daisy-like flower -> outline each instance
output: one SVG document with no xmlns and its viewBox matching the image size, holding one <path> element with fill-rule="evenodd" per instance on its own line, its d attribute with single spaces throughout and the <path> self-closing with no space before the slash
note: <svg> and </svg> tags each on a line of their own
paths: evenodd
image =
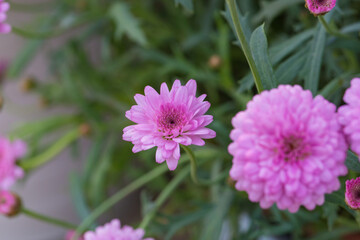
<svg viewBox="0 0 360 240">
<path fill-rule="evenodd" d="M 307 7 L 309 11 L 316 16 L 321 15 L 323 15 L 330 11 L 334 8 L 336 4 L 336 0 L 305 0 L 306 4 L 305 2 L 306 9 Z"/>
<path fill-rule="evenodd" d="M 119 219 L 115 219 L 111 221 L 111 222 L 99 227 L 94 231 L 96 232 L 89 231 L 84 234 L 84 239 L 87 240 L 142 240 L 155 240 L 152 238 L 146 238 L 144 239 L 143 237 L 145 233 L 143 229 L 133 229 L 133 228 L 129 226 L 123 226 L 121 229 L 121 225 Z"/>
<path fill-rule="evenodd" d="M 8 11 L 10 7 L 9 3 L 5 2 L 3 1 L 5 0 L 0 0 L 0 35 L 1 33 L 4 34 L 9 33 L 11 30 L 11 26 L 8 24 L 3 22 L 7 19 L 6 11 L 7 12 Z"/>
<path fill-rule="evenodd" d="M 338 112 L 339 117 L 339 121 L 343 127 L 343 130 L 352 151 L 353 151 L 358 155 L 360 155 L 360 78 L 354 78 L 351 82 L 351 87 L 346 90 L 343 100 L 347 104 L 339 108 Z"/>
<path fill-rule="evenodd" d="M 195 80 L 189 80 L 185 86 L 182 86 L 179 80 L 175 80 L 170 92 L 166 83 L 162 83 L 159 95 L 152 87 L 148 86 L 145 89 L 145 95 L 137 94 L 134 97 L 137 104 L 133 106 L 130 110 L 126 112 L 126 117 L 137 124 L 129 126 L 124 129 L 123 140 L 130 141 L 134 144 L 133 151 L 134 153 L 152 148 L 157 146 L 156 157 L 156 162 L 159 163 L 166 161 L 169 169 L 172 170 L 176 169 L 180 155 L 180 148 L 179 144 L 188 145 L 192 144 L 201 146 L 205 144 L 204 139 L 214 138 L 217 134 L 212 130 L 205 127 L 213 121 L 212 115 L 204 115 L 210 107 L 210 102 L 204 101 L 206 94 L 196 97 L 196 90 L 197 86 Z"/>
<path fill-rule="evenodd" d="M 8 216 L 12 216 L 16 215 L 19 211 L 21 206 L 21 202 L 18 196 L 8 191 L 2 190 L 0 190 L 0 214 L 2 214 Z"/>
<path fill-rule="evenodd" d="M 15 183 L 17 179 L 22 178 L 24 174 L 23 169 L 16 165 L 16 160 L 24 156 L 26 152 L 26 145 L 23 141 L 19 140 L 13 141 L 15 142 L 11 142 L 6 138 L 0 136 L 0 189 L 7 190 Z"/>
<path fill-rule="evenodd" d="M 346 184 L 345 201 L 349 207 L 356 210 L 360 209 L 360 177 L 357 177 L 359 178 L 348 180 L 347 180 L 345 184 Z"/>
<path fill-rule="evenodd" d="M 229 146 L 228 150 L 233 156 L 233 165 L 230 171 L 230 177 L 236 181 L 236 189 L 247 192 L 250 200 L 254 202 L 260 202 L 261 208 L 270 208 L 275 202 L 280 210 L 287 209 L 291 212 L 296 212 L 302 204 L 309 210 L 314 209 L 316 205 L 322 205 L 324 201 L 324 195 L 340 188 L 338 177 L 347 173 L 347 169 L 344 163 L 346 156 L 347 146 L 339 124 L 337 120 L 336 107 L 321 96 L 313 98 L 311 92 L 298 86 L 283 85 L 269 91 L 265 91 L 255 97 L 248 103 L 246 111 L 239 112 L 232 120 L 234 128 L 230 136 L 233 141 Z"/>
</svg>

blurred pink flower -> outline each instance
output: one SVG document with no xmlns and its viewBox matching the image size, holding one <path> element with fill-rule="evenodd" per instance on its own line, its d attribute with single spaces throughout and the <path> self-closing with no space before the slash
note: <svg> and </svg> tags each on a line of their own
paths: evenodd
<svg viewBox="0 0 360 240">
<path fill-rule="evenodd" d="M 345 200 L 347 204 L 350 208 L 355 209 L 355 210 L 360 209 L 360 177 L 357 177 L 359 178 L 348 180 L 346 181 L 346 185 Z"/>
<path fill-rule="evenodd" d="M 343 127 L 344 134 L 346 136 L 351 149 L 358 155 L 360 155 L 360 78 L 354 78 L 351 82 L 351 88 L 347 89 L 343 98 L 346 105 L 340 107 L 338 111 L 339 115 L 339 121 Z"/>
<path fill-rule="evenodd" d="M 69 230 L 66 235 L 65 238 L 65 240 L 73 240 L 73 238 L 75 235 L 76 231 L 74 230 Z M 76 240 L 85 240 L 83 239 L 85 238 L 81 237 Z"/>
<path fill-rule="evenodd" d="M 330 11 L 334 8 L 336 4 L 336 0 L 305 0 L 306 4 L 305 5 L 309 10 L 310 12 L 316 16 L 319 15 L 323 15 Z"/>
<path fill-rule="evenodd" d="M 14 184 L 16 180 L 23 177 L 24 173 L 22 169 L 16 165 L 16 160 L 24 156 L 26 152 L 26 145 L 24 141 L 18 140 L 11 142 L 6 138 L 0 136 L 0 189 L 6 190 L 10 188 Z"/>
<path fill-rule="evenodd" d="M 96 232 L 89 231 L 85 233 L 84 238 L 86 240 L 155 240 L 152 238 L 146 238 L 144 239 L 143 237 L 145 233 L 143 229 L 133 229 L 133 228 L 129 226 L 123 226 L 121 229 L 121 225 L 119 219 L 115 219 L 111 221 L 111 222 L 99 227 L 94 231 Z"/>
<path fill-rule="evenodd" d="M 302 204 L 309 210 L 314 209 L 316 205 L 322 205 L 324 201 L 324 195 L 340 188 L 338 176 L 347 174 L 347 169 L 344 163 L 346 156 L 347 146 L 339 124 L 337 120 L 336 107 L 321 96 L 313 98 L 311 92 L 298 86 L 283 85 L 269 91 L 265 91 L 255 97 L 247 104 L 247 110 L 238 113 L 232 120 L 234 128 L 230 136 L 234 142 L 230 144 L 228 150 L 233 156 L 233 165 L 230 171 L 230 177 L 237 182 L 235 186 L 239 191 L 246 191 L 251 201 L 260 203 L 261 208 L 270 208 L 275 202 L 280 210 L 287 209 L 291 212 L 296 212 Z"/>
<path fill-rule="evenodd" d="M 7 19 L 7 17 L 6 12 L 8 11 L 10 7 L 9 3 L 5 2 L 3 1 L 5 0 L 0 0 L 0 35 L 1 33 L 5 34 L 10 32 L 11 30 L 11 26 L 8 24 L 3 22 Z"/>
<path fill-rule="evenodd" d="M 18 197 L 14 194 L 8 191 L 0 190 L 0 214 L 2 214 L 8 216 L 12 216 L 16 215 L 19 211 L 21 203 Z"/>
<path fill-rule="evenodd" d="M 123 140 L 130 141 L 134 144 L 133 151 L 134 153 L 152 148 L 157 146 L 156 157 L 156 162 L 159 163 L 166 161 L 170 170 L 176 169 L 180 155 L 180 148 L 179 144 L 188 145 L 192 144 L 201 146 L 205 144 L 204 139 L 214 138 L 216 134 L 214 131 L 205 127 L 213 121 L 212 115 L 204 115 L 210 107 L 210 102 L 204 101 L 206 94 L 196 97 L 196 90 L 197 86 L 195 80 L 189 80 L 185 86 L 182 86 L 179 80 L 175 80 L 170 92 L 166 83 L 162 83 L 159 95 L 150 85 L 145 88 L 145 96 L 137 93 L 134 98 L 137 104 L 133 106 L 130 110 L 126 112 L 126 117 L 137 124 L 124 128 Z"/>
</svg>

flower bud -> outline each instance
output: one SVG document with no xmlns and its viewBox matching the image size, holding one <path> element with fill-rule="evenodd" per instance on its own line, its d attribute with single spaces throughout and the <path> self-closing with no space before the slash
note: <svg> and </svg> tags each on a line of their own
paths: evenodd
<svg viewBox="0 0 360 240">
<path fill-rule="evenodd" d="M 15 194 L 9 191 L 1 190 L 0 193 L 0 214 L 6 215 L 6 216 L 10 217 L 14 216 L 18 214 L 21 208 L 21 201 L 19 197 Z"/>
<path fill-rule="evenodd" d="M 305 6 L 314 16 L 323 15 L 330 11 L 334 8 L 336 4 L 336 0 L 305 0 Z"/>
<path fill-rule="evenodd" d="M 360 208 L 360 177 L 357 177 L 359 178 L 348 180 L 346 181 L 345 186 L 346 184 L 345 200 L 346 204 L 351 208 L 355 210 L 359 210 Z"/>
<path fill-rule="evenodd" d="M 208 63 L 209 67 L 213 69 L 215 69 L 219 68 L 221 64 L 221 60 L 220 56 L 216 55 L 213 55 L 209 58 Z"/>
</svg>

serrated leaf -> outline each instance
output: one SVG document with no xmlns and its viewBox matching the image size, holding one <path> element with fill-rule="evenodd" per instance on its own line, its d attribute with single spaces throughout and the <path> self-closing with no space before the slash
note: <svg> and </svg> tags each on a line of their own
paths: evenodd
<svg viewBox="0 0 360 240">
<path fill-rule="evenodd" d="M 264 29 L 264 24 L 255 29 L 251 36 L 250 41 L 250 48 L 257 68 L 260 76 L 261 81 L 263 85 L 264 89 L 271 89 L 277 87 L 277 82 L 274 74 L 272 65 L 269 58 L 268 51 L 268 47 L 267 38 Z"/>
<path fill-rule="evenodd" d="M 143 46 L 147 44 L 147 40 L 144 33 L 141 28 L 138 20 L 131 12 L 129 7 L 127 3 L 121 2 L 116 2 L 110 7 L 109 14 L 110 18 L 112 18 L 115 24 L 116 28 L 115 32 L 115 36 L 119 41 L 125 33 L 128 37 L 132 40 Z"/>
</svg>

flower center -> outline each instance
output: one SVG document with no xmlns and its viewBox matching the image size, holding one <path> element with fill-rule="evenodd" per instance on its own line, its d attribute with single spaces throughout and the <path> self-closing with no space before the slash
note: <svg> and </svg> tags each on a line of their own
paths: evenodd
<svg viewBox="0 0 360 240">
<path fill-rule="evenodd" d="M 310 152 L 306 144 L 304 143 L 303 138 L 290 135 L 289 137 L 285 137 L 280 143 L 279 152 L 281 157 L 286 161 L 296 161 L 304 159 L 304 158 L 310 154 Z"/>
<path fill-rule="evenodd" d="M 357 186 L 354 186 L 352 190 L 352 194 L 354 198 L 355 201 L 360 201 L 360 187 L 359 185 L 355 185 Z"/>
<path fill-rule="evenodd" d="M 313 0 L 313 3 L 317 9 L 319 6 L 328 7 L 329 7 L 330 3 L 331 3 L 331 1 L 325 0 Z"/>
<path fill-rule="evenodd" d="M 160 106 L 160 112 L 157 119 L 157 125 L 160 131 L 163 132 L 168 135 L 172 135 L 177 133 L 177 135 L 178 135 L 182 128 L 186 123 L 186 119 L 187 119 L 185 112 L 185 107 L 182 105 L 174 105 L 169 103 Z"/>
</svg>

